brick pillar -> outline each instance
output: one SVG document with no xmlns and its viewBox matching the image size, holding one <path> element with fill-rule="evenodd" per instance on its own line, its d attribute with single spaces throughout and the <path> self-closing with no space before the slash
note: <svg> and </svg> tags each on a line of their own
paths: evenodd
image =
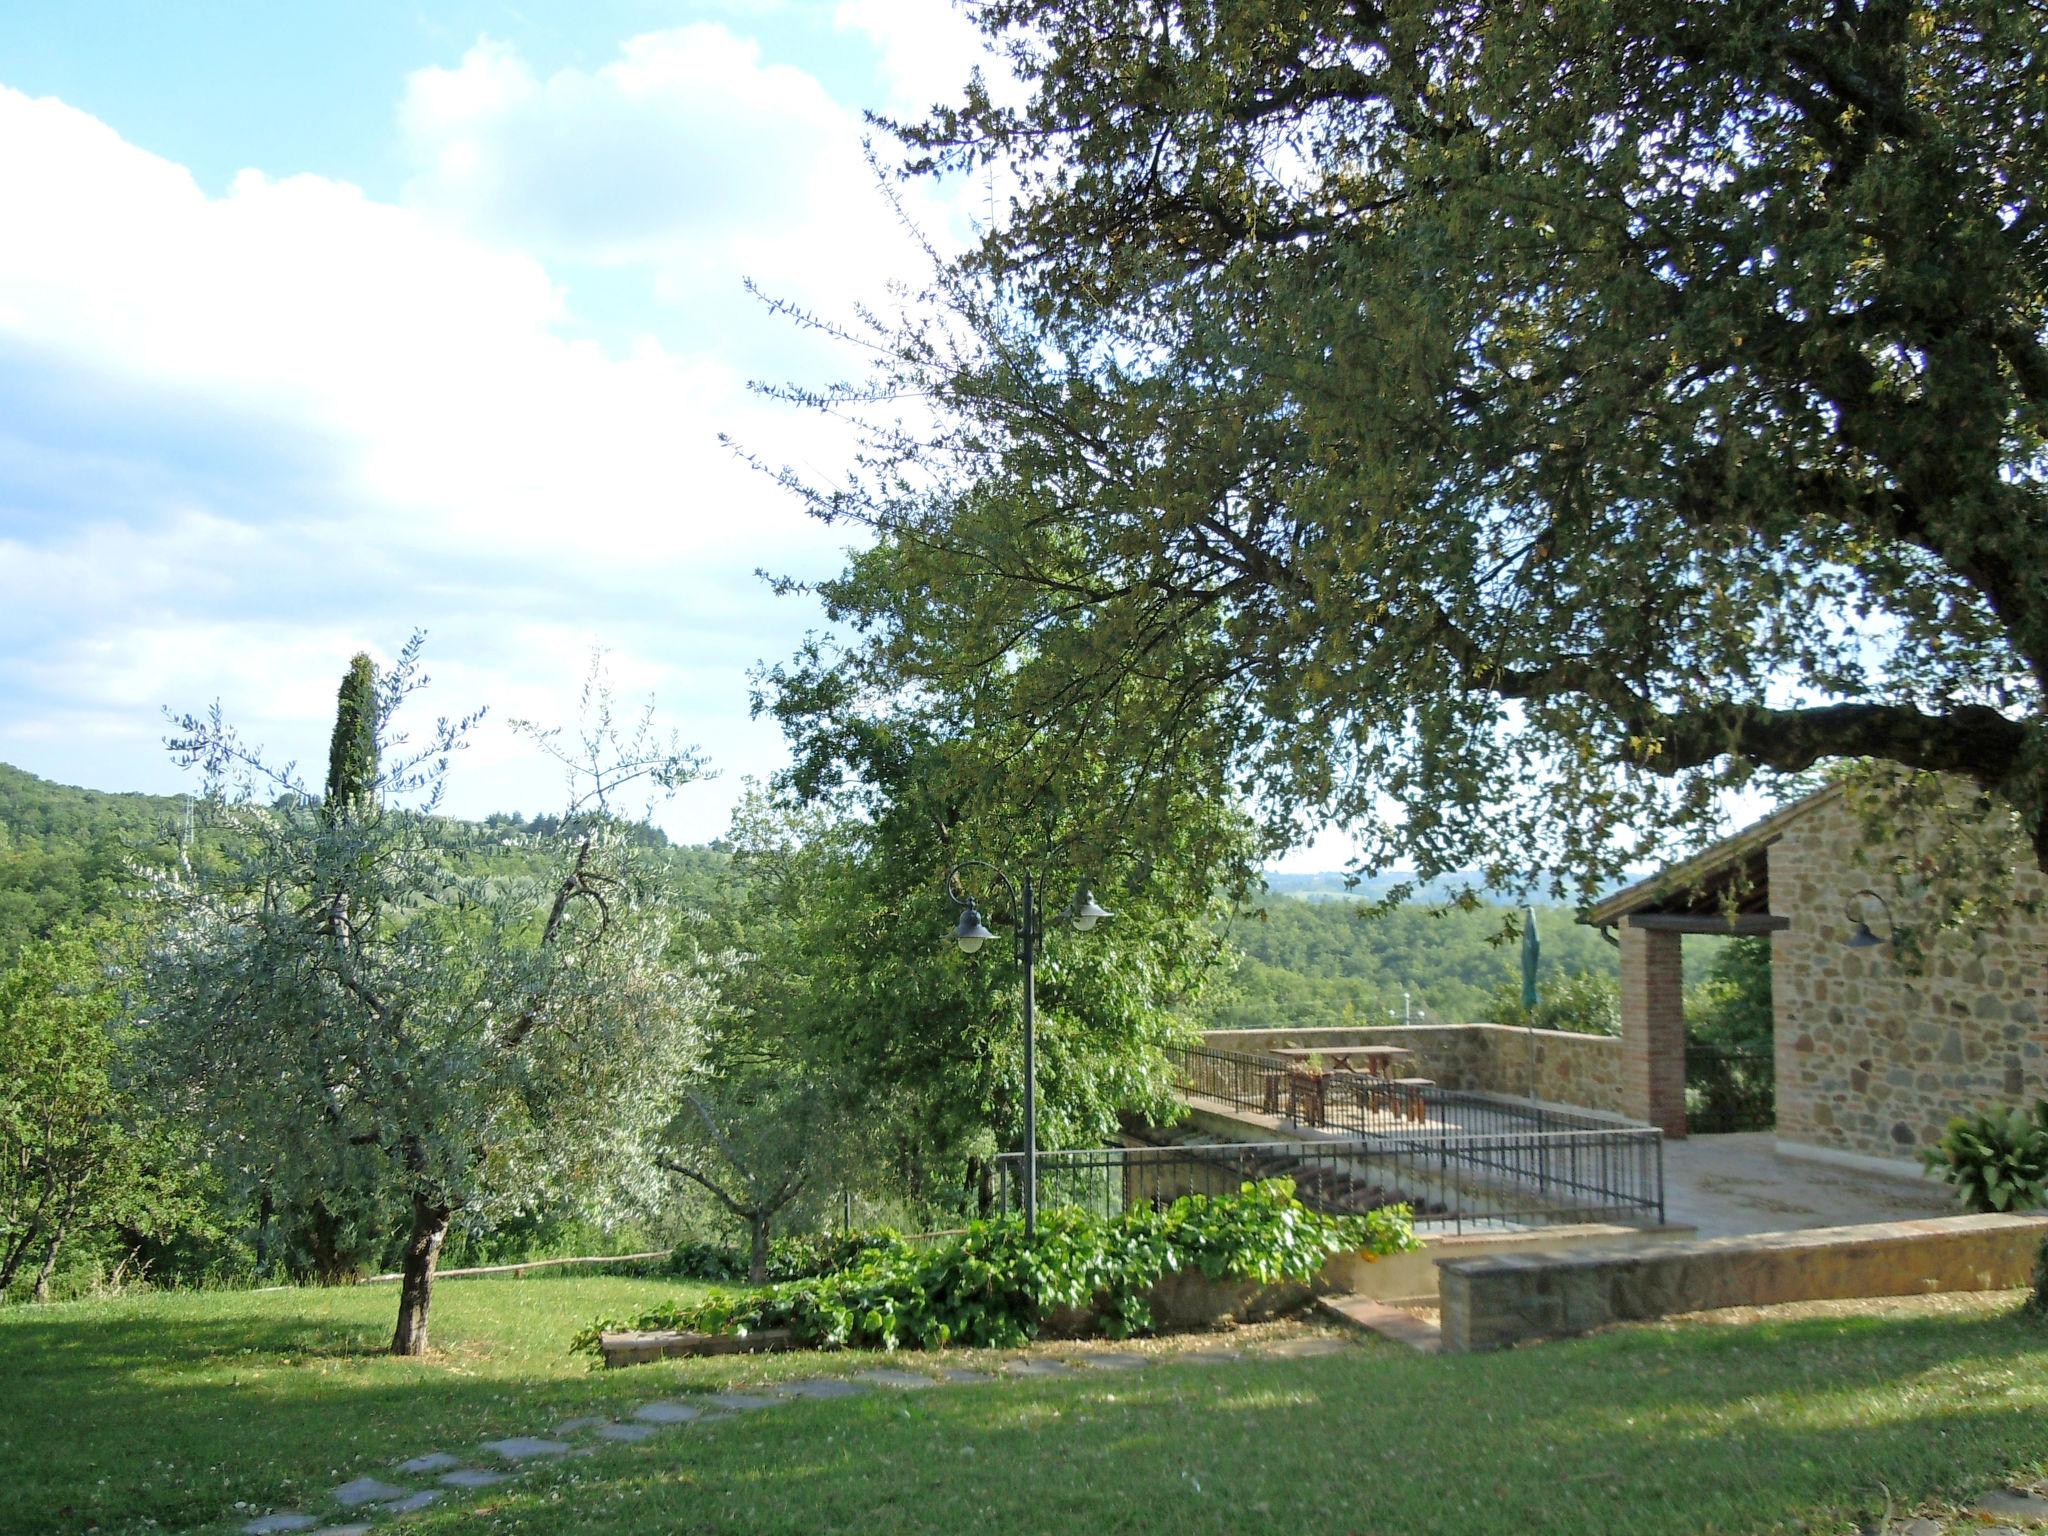
<svg viewBox="0 0 2048 1536">
<path fill-rule="evenodd" d="M 1637 929 L 1624 920 L 1620 930 L 1621 1004 L 1623 1059 L 1623 1108 L 1626 1114 L 1661 1128 L 1669 1138 L 1683 1138 L 1687 1133 L 1685 1109 L 1685 1030 L 1680 935 L 1674 932 Z"/>
</svg>

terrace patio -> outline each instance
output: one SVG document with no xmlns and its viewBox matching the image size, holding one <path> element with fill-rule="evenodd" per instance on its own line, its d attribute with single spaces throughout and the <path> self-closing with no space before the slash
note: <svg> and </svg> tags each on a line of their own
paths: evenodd
<svg viewBox="0 0 2048 1536">
<path fill-rule="evenodd" d="M 1407 1031 L 1238 1032 L 1217 1036 L 1191 1055 L 1181 1084 L 1191 1123 L 1208 1135 L 1237 1140 L 1325 1140 L 1399 1130 L 1421 1135 L 1464 1135 L 1599 1129 L 1644 1131 L 1642 1123 L 1602 1109 L 1560 1104 L 1501 1090 L 1531 1078 L 1570 1092 L 1573 1084 L 1533 1073 L 1521 1032 L 1484 1024 Z M 1953 1216 L 1959 1209 L 1943 1187 L 1912 1175 L 1909 1165 L 1859 1166 L 1784 1156 L 1783 1144 L 1769 1131 L 1695 1134 L 1659 1140 L 1664 1223 L 1710 1237 Z M 1276 1113 L 1266 1113 L 1260 1080 L 1279 1061 L 1264 1049 L 1268 1040 L 1318 1045 L 1332 1055 L 1353 1043 L 1392 1039 L 1418 1045 L 1425 1062 L 1451 1086 L 1417 1091 L 1424 1118 L 1405 1126 L 1396 1112 L 1356 1110 L 1341 1093 L 1324 1107 L 1323 1125 L 1310 1125 L 1283 1099 Z M 1595 1047 L 1614 1053 L 1622 1042 L 1605 1037 L 1539 1037 L 1539 1045 L 1577 1060 L 1580 1080 L 1606 1084 L 1605 1060 L 1593 1055 Z"/>
<path fill-rule="evenodd" d="M 1664 1147 L 1664 1195 L 1668 1222 L 1695 1228 L 1701 1238 L 1956 1216 L 1961 1209 L 1949 1191 L 1935 1183 L 1778 1155 L 1771 1132 L 1695 1135 Z"/>
</svg>

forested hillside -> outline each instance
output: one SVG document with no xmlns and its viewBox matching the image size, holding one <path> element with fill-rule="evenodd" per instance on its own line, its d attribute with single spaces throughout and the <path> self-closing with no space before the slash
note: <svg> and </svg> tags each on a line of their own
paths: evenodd
<svg viewBox="0 0 2048 1536">
<path fill-rule="evenodd" d="M 1419 1016 L 1450 1023 L 1486 1017 L 1494 988 L 1519 982 L 1519 947 L 1488 943 L 1502 931 L 1505 907 L 1437 913 L 1415 905 L 1370 918 L 1342 894 L 1338 876 L 1282 876 L 1261 912 L 1239 916 L 1227 929 L 1244 956 L 1236 976 L 1212 1007 L 1215 1022 L 1240 1025 L 1327 1024 L 1385 1020 L 1402 1016 L 1404 990 Z M 0 966 L 14 958 L 23 943 L 63 926 L 118 912 L 131 898 L 135 869 L 169 857 L 185 812 L 183 797 L 106 793 L 55 784 L 0 764 Z M 1614 950 L 1562 908 L 1539 908 L 1545 978 L 1576 972 L 1614 973 Z M 645 836 L 665 849 L 683 905 L 708 912 L 720 908 L 726 857 L 717 847 L 672 846 L 651 826 Z M 545 830 L 547 819 L 500 813 L 480 823 L 516 862 L 520 836 Z"/>
<path fill-rule="evenodd" d="M 132 886 L 135 867 L 168 857 L 184 810 L 182 798 L 133 794 L 111 794 L 54 784 L 0 763 L 0 967 L 10 962 L 27 940 L 119 910 Z"/>
<path fill-rule="evenodd" d="M 1212 1009 L 1216 1023 L 1244 1027 L 1398 1022 L 1404 1014 L 1404 990 L 1418 1022 L 1466 1022 L 1490 1017 L 1490 996 L 1499 986 L 1520 986 L 1520 949 L 1515 942 L 1496 943 L 1511 912 L 1494 906 L 1437 913 L 1418 905 L 1367 916 L 1356 901 L 1273 895 L 1258 912 L 1236 918 L 1227 930 L 1244 957 L 1236 978 Z M 1542 954 L 1539 983 L 1583 971 L 1610 977 L 1617 972 L 1616 952 L 1597 932 L 1576 922 L 1569 908 L 1537 908 Z"/>
<path fill-rule="evenodd" d="M 96 918 L 117 916 L 135 899 L 138 874 L 173 857 L 187 806 L 184 797 L 102 792 L 53 783 L 14 767 L 0 763 L 0 968 L 11 962 L 26 942 Z M 704 909 L 718 904 L 718 886 L 728 860 L 716 847 L 673 846 L 657 828 L 645 827 L 644 836 L 664 853 L 681 904 Z M 497 840 L 499 855 L 518 865 L 520 837 L 550 829 L 553 818 L 500 814 L 485 818 L 478 826 Z"/>
</svg>

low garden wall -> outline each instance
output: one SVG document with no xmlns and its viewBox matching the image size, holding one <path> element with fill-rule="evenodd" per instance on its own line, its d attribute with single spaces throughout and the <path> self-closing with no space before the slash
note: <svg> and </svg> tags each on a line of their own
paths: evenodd
<svg viewBox="0 0 2048 1536">
<path fill-rule="evenodd" d="M 1282 1282 L 1271 1284 L 1232 1278 L 1212 1279 L 1196 1269 L 1166 1273 L 1146 1294 L 1157 1330 L 1169 1333 L 1213 1329 L 1227 1324 L 1265 1321 L 1303 1309 L 1328 1285 Z M 769 1329 L 742 1336 L 698 1332 L 622 1330 L 600 1334 L 598 1343 L 605 1365 L 616 1367 L 668 1358 L 780 1351 L 801 1347 L 785 1329 Z M 1041 1317 L 1041 1334 L 1048 1338 L 1086 1338 L 1101 1332 L 1099 1320 L 1091 1307 L 1062 1308 Z M 1361 1253 L 1341 1255 L 1332 1262 L 1366 1270 L 1390 1260 Z"/>
<path fill-rule="evenodd" d="M 1524 1029 L 1481 1022 L 1451 1025 L 1211 1030 L 1203 1037 L 1212 1048 L 1255 1055 L 1284 1045 L 1312 1049 L 1371 1044 L 1399 1045 L 1417 1053 L 1404 1074 L 1429 1077 L 1443 1087 L 1529 1098 L 1616 1114 L 1623 1113 L 1621 1041 L 1619 1037 Z"/>
<path fill-rule="evenodd" d="M 1610 1251 L 1659 1246 L 1691 1237 L 1695 1229 L 1686 1226 L 1645 1228 L 1599 1223 L 1527 1231 L 1474 1233 L 1424 1237 L 1421 1250 L 1372 1258 L 1348 1254 L 1335 1256 L 1325 1266 L 1319 1291 L 1354 1295 L 1389 1304 L 1438 1304 L 1441 1269 L 1448 1260 L 1503 1256 L 1556 1256 L 1587 1249 Z"/>
<path fill-rule="evenodd" d="M 1318 1295 L 1354 1295 L 1385 1303 L 1437 1304 L 1439 1277 L 1444 1260 L 1500 1255 L 1558 1255 L 1595 1245 L 1604 1251 L 1665 1242 L 1690 1232 L 1690 1228 L 1640 1229 L 1602 1223 L 1532 1232 L 1475 1234 L 1426 1238 L 1420 1250 L 1375 1256 L 1364 1252 L 1339 1253 L 1328 1260 L 1316 1284 L 1264 1284 L 1239 1280 L 1213 1280 L 1193 1269 L 1168 1275 L 1152 1288 L 1148 1297 L 1157 1325 L 1166 1333 L 1213 1329 L 1227 1324 L 1261 1321 L 1303 1309 Z M 599 1337 L 605 1365 L 617 1367 L 673 1357 L 779 1351 L 797 1347 L 786 1330 L 774 1329 L 743 1336 L 669 1331 L 616 1331 Z M 1044 1337 L 1086 1337 L 1098 1331 L 1096 1318 L 1087 1309 L 1065 1309 L 1043 1320 Z"/>
<path fill-rule="evenodd" d="M 1438 1263 L 1443 1350 L 1472 1351 L 1503 1347 L 1522 1340 L 1586 1332 L 1610 1323 L 1735 1306 L 1962 1291 L 2006 1290 L 2027 1285 L 2048 1230 L 2048 1215 L 1976 1215 L 1682 1242 L 1622 1251 L 1604 1248 L 1540 1257 L 1509 1255 L 1449 1258 Z"/>
</svg>

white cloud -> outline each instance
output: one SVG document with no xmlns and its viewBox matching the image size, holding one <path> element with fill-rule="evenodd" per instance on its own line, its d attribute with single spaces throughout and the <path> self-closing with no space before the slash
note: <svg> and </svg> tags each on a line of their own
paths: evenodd
<svg viewBox="0 0 2048 1536">
<path fill-rule="evenodd" d="M 988 38 L 954 0 L 841 0 L 834 12 L 834 26 L 866 37 L 877 50 L 880 76 L 887 92 L 889 112 L 912 117 L 939 103 L 959 100 L 971 75 L 979 68 L 997 101 L 1016 101 L 1020 92 L 1005 60 L 990 50 Z"/>
<path fill-rule="evenodd" d="M 537 257 L 330 179 L 245 172 L 219 197 L 82 112 L 0 89 L 0 482 L 0 757 L 108 787 L 159 783 L 156 704 L 199 705 L 217 696 L 255 731 L 305 759 L 318 752 L 334 675 L 359 645 L 394 645 L 415 622 L 430 627 L 443 708 L 489 701 L 558 716 L 572 699 L 590 639 L 616 646 L 625 669 L 686 704 L 685 733 L 705 739 L 729 771 L 762 771 L 775 760 L 771 735 L 745 721 L 745 665 L 786 651 L 810 615 L 768 596 L 750 574 L 757 563 L 817 571 L 834 566 L 833 539 L 717 444 L 722 429 L 778 454 L 829 460 L 841 451 L 817 423 L 757 405 L 731 365 L 640 339 L 615 349 L 573 337 L 566 293 Z M 536 806 L 554 791 L 513 777 L 492 784 L 497 796 Z"/>
<path fill-rule="evenodd" d="M 460 229 L 578 263 L 646 268 L 657 275 L 660 292 L 676 303 L 742 303 L 741 280 L 751 278 L 777 294 L 832 308 L 879 299 L 889 282 L 924 275 L 917 247 L 900 227 L 864 158 L 862 118 L 801 69 L 764 60 L 759 44 L 714 22 L 633 37 L 605 66 L 540 74 L 503 42 L 479 42 L 455 67 L 422 69 L 409 77 L 399 123 L 417 172 L 406 188 L 406 203 Z M 924 187 L 906 193 L 919 224 L 943 237 L 952 214 Z"/>
</svg>

